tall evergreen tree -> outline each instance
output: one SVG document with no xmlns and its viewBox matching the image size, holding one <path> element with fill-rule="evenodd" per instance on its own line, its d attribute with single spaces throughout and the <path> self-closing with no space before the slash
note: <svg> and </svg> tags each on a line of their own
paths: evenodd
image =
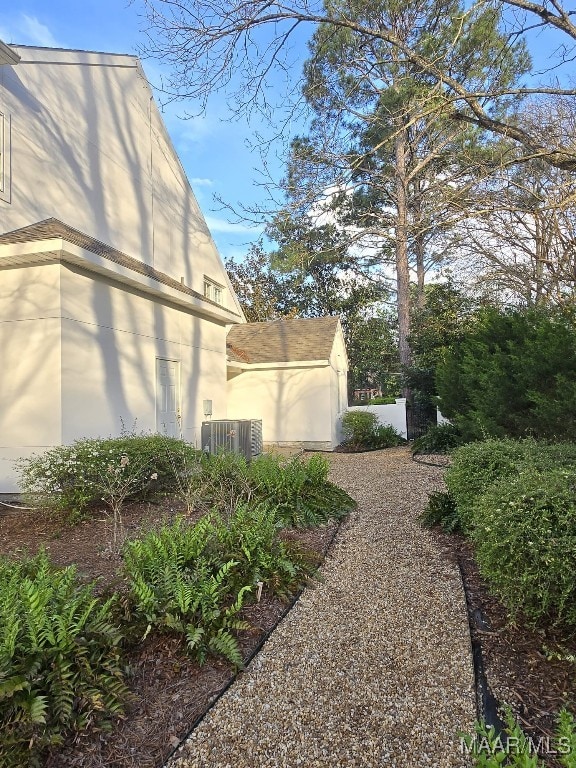
<svg viewBox="0 0 576 768">
<path fill-rule="evenodd" d="M 443 91 L 399 52 L 398 48 L 380 39 L 370 39 L 351 28 L 325 23 L 318 27 L 310 45 L 310 57 L 305 67 L 305 97 L 314 117 L 309 135 L 294 142 L 285 188 L 292 215 L 331 216 L 363 253 L 379 250 L 385 262 L 391 253 L 396 286 L 400 364 L 410 366 L 410 292 L 411 268 L 416 270 L 421 301 L 427 260 L 434 261 L 436 253 L 432 243 L 462 208 L 462 190 L 476 180 L 488 153 L 477 131 L 449 119 L 450 109 Z M 353 19 L 356 25 L 390 29 L 405 46 L 433 60 L 478 92 L 510 87 L 529 62 L 522 44 L 512 45 L 499 30 L 499 13 L 489 6 L 466 12 L 458 0 L 353 0 L 325 6 L 332 16 Z"/>
</svg>

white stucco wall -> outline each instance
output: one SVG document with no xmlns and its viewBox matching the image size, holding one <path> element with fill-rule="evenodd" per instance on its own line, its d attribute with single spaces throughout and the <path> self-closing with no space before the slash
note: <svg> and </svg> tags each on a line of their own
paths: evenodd
<svg viewBox="0 0 576 768">
<path fill-rule="evenodd" d="M 13 463 L 14 459 L 40 451 L 61 441 L 61 396 L 60 373 L 61 342 L 60 299 L 60 265 L 46 265 L 21 269 L 3 270 L 0 274 L 0 494 L 17 491 L 17 481 Z"/>
<path fill-rule="evenodd" d="M 122 421 L 128 430 L 136 423 L 136 431 L 162 429 L 155 421 L 156 383 L 156 357 L 179 361 L 180 368 L 182 436 L 196 444 L 203 416 L 201 399 L 209 397 L 213 400 L 215 418 L 225 418 L 226 408 L 225 326 L 203 320 L 189 313 L 102 279 L 97 279 L 80 271 L 64 268 L 62 280 L 63 306 L 62 340 L 63 438 L 66 443 L 79 436 L 78 414 L 83 413 L 82 433 L 100 435 L 119 433 Z M 93 403 L 90 413 L 84 413 L 86 401 Z"/>
<path fill-rule="evenodd" d="M 0 271 L 0 317 L 13 317 L 0 323 L 0 348 L 2 352 L 2 371 L 0 378 L 0 493 L 16 491 L 11 459 L 37 450 L 85 437 L 103 437 L 120 434 L 122 430 L 150 431 L 163 430 L 156 422 L 156 358 L 166 358 L 180 363 L 182 437 L 194 443 L 199 442 L 203 399 L 212 398 L 215 418 L 226 418 L 225 326 L 209 321 L 104 278 L 59 264 Z"/>
<path fill-rule="evenodd" d="M 262 419 L 264 443 L 302 444 L 306 447 L 332 447 L 331 369 L 326 363 L 323 367 L 305 368 L 291 367 L 248 370 L 228 381 L 228 418 Z"/>
<path fill-rule="evenodd" d="M 436 412 L 437 422 L 436 420 L 437 425 L 449 424 L 453 423 L 450 420 L 443 416 L 443 415 L 437 407 Z"/>
<path fill-rule="evenodd" d="M 330 358 L 330 386 L 331 408 L 331 448 L 335 447 L 342 442 L 343 437 L 341 427 L 343 413 L 347 410 L 348 398 L 347 380 L 348 364 L 346 348 L 341 326 L 338 325 Z"/>
<path fill-rule="evenodd" d="M 171 143 L 137 58 L 129 56 L 15 46 L 22 59 L 16 66 L 0 66 L 0 112 L 11 126 L 10 189 L 0 197 L 0 232 L 6 232 L 52 217 L 164 272 L 202 293 L 204 274 L 227 287 L 225 300 L 230 308 L 239 308 L 225 271 L 187 178 Z"/>
</svg>

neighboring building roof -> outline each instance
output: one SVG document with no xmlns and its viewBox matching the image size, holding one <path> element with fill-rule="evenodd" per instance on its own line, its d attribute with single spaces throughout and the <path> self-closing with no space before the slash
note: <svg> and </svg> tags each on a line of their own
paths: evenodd
<svg viewBox="0 0 576 768">
<path fill-rule="evenodd" d="M 0 235 L 0 245 L 46 240 L 57 238 L 65 240 L 101 257 L 146 276 L 177 290 L 209 304 L 220 307 L 221 306 L 196 291 L 166 274 L 93 238 L 73 228 L 54 218 L 50 218 L 31 225 Z"/>
<path fill-rule="evenodd" d="M 339 317 L 325 317 L 305 319 L 278 319 L 273 321 L 243 324 L 232 327 L 228 333 L 227 340 L 228 355 L 230 360 L 245 363 L 276 363 L 321 360 L 328 360 L 331 354 L 339 321 Z"/>
</svg>

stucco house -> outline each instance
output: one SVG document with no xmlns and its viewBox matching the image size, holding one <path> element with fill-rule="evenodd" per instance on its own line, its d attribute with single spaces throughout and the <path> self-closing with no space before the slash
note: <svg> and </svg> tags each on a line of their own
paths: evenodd
<svg viewBox="0 0 576 768">
<path fill-rule="evenodd" d="M 229 329 L 246 322 L 221 259 L 158 110 L 139 60 L 135 56 L 21 46 L 0 45 L 0 494 L 16 490 L 13 459 L 79 438 L 120 434 L 122 429 L 167 432 L 198 444 L 206 399 L 212 400 L 212 419 L 230 417 L 228 371 L 227 340 Z M 234 391 L 232 413 L 251 418 Z"/>
<path fill-rule="evenodd" d="M 341 441 L 340 425 L 343 413 L 347 408 L 347 379 L 348 363 L 342 327 L 337 316 L 307 319 L 283 319 L 232 326 L 228 334 L 228 414 L 230 418 L 253 418 L 262 419 L 264 443 L 283 446 L 301 446 L 308 449 L 331 450 Z"/>
</svg>

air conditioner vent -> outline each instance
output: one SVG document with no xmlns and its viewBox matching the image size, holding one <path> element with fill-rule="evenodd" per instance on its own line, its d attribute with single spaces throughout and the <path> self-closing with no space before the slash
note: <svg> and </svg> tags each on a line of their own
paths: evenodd
<svg viewBox="0 0 576 768">
<path fill-rule="evenodd" d="M 202 449 L 210 454 L 214 454 L 220 451 L 228 451 L 242 454 L 248 461 L 262 453 L 262 420 L 214 420 L 202 422 L 201 435 Z"/>
</svg>

